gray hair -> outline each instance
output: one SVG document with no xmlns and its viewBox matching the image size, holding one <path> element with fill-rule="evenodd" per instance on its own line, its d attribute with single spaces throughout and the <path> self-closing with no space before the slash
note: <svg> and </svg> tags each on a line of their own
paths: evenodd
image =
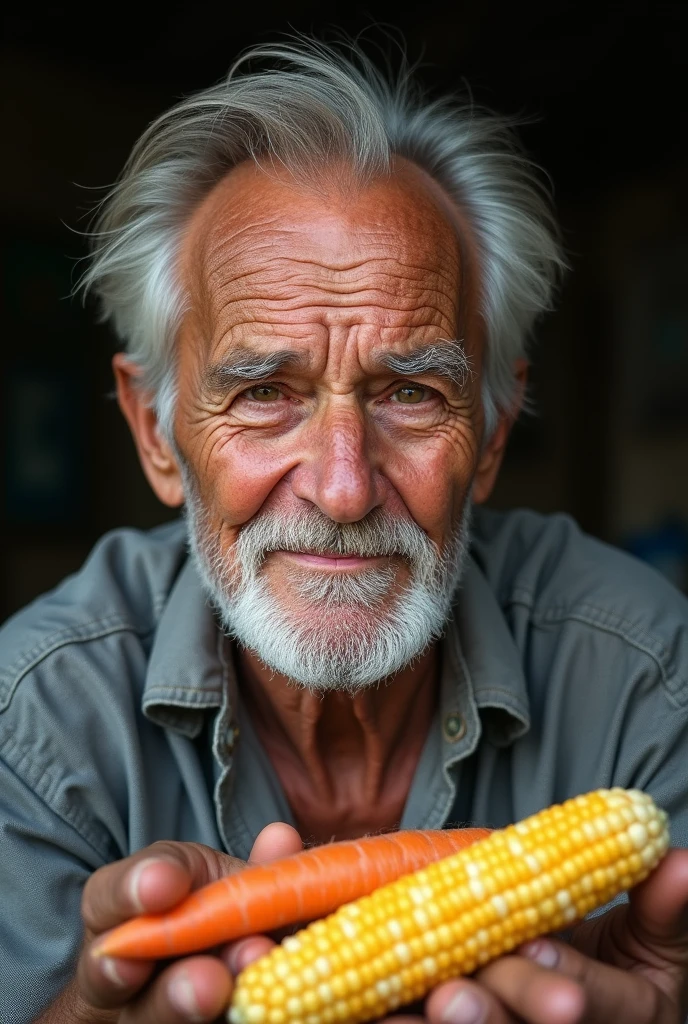
<svg viewBox="0 0 688 1024">
<path fill-rule="evenodd" d="M 482 394 L 487 434 L 495 427 L 500 410 L 514 410 L 518 391 L 513 362 L 524 355 L 536 316 L 550 308 L 554 287 L 563 264 L 548 193 L 536 168 L 522 152 L 508 120 L 452 98 L 428 100 L 413 80 L 407 63 L 398 75 L 384 75 L 356 44 L 344 49 L 300 38 L 294 42 L 251 48 L 232 66 L 226 80 L 185 99 L 154 121 L 138 140 L 117 183 L 102 202 L 92 235 L 92 256 L 78 287 L 98 293 L 103 320 L 110 320 L 132 361 L 141 369 L 140 385 L 152 393 L 161 428 L 171 441 L 176 389 L 175 338 L 188 301 L 177 277 L 177 261 L 187 222 L 200 201 L 234 166 L 247 159 L 283 165 L 297 174 L 316 175 L 331 162 L 344 160 L 361 182 L 389 173 L 395 156 L 405 157 L 429 173 L 469 218 L 479 251 L 482 313 L 486 327 L 487 349 Z M 270 61 L 264 70 L 247 71 L 247 61 Z"/>
</svg>

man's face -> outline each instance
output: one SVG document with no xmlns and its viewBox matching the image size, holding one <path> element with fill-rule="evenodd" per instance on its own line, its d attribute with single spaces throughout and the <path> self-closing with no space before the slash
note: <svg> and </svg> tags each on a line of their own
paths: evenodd
<svg viewBox="0 0 688 1024">
<path fill-rule="evenodd" d="M 427 176 L 402 161 L 393 177 L 345 194 L 334 186 L 326 196 L 296 189 L 292 181 L 244 164 L 219 184 L 193 216 L 181 256 L 182 275 L 190 293 L 190 307 L 178 340 L 179 371 L 175 437 L 183 462 L 193 545 L 212 593 L 240 638 L 271 666 L 309 685 L 353 686 L 378 679 L 408 662 L 439 632 L 459 576 L 466 539 L 465 510 L 481 442 L 480 380 L 482 348 L 473 283 L 468 278 L 468 242 L 459 242 L 458 216 Z M 296 636 L 321 657 L 309 667 L 280 662 L 280 648 Z M 386 661 L 374 662 L 383 629 L 398 636 Z M 421 591 L 426 625 L 408 625 L 409 609 Z M 273 643 L 252 631 L 253 619 L 270 615 Z M 249 606 L 238 607 L 235 598 L 251 577 Z M 345 667 L 352 660 L 369 662 L 369 669 Z M 332 666 L 330 682 L 321 680 L 327 664 Z M 403 361 L 410 356 L 417 358 L 412 370 Z M 400 646 L 405 629 L 413 639 Z"/>
</svg>

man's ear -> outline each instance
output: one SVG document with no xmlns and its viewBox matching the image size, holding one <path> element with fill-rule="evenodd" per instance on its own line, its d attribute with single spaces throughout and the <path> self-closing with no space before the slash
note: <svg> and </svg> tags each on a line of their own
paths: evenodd
<svg viewBox="0 0 688 1024">
<path fill-rule="evenodd" d="M 501 413 L 496 427 L 481 452 L 473 482 L 472 497 L 475 503 L 480 504 L 487 500 L 494 487 L 503 458 L 510 431 L 517 417 L 523 401 L 527 379 L 528 365 L 526 359 L 518 359 L 514 366 L 514 373 L 518 383 L 518 391 L 512 411 Z"/>
<path fill-rule="evenodd" d="M 151 394 L 139 387 L 140 368 L 121 353 L 114 355 L 112 364 L 116 383 L 116 390 L 119 406 L 131 430 L 144 473 L 159 500 L 171 507 L 177 507 L 183 504 L 184 498 L 182 480 L 174 453 L 159 428 L 156 413 L 151 403 Z"/>
</svg>

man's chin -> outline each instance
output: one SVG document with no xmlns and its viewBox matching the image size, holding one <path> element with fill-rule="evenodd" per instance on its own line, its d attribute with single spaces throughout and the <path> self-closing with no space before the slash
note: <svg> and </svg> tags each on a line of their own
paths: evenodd
<svg viewBox="0 0 688 1024">
<path fill-rule="evenodd" d="M 293 685 L 320 693 L 337 691 L 352 694 L 380 682 L 399 671 L 406 662 L 379 662 L 379 645 L 371 630 L 365 633 L 354 624 L 339 624 L 336 630 L 324 629 L 317 632 L 300 632 L 298 637 L 292 637 L 292 644 L 244 645 L 272 672 L 277 672 Z"/>
<path fill-rule="evenodd" d="M 334 575 L 330 573 L 294 574 L 284 580 L 266 582 L 272 600 L 289 619 L 303 623 L 320 623 L 322 616 L 326 616 L 331 622 L 340 616 L 362 622 L 371 616 L 384 617 L 395 610 L 405 581 L 399 579 L 397 574 L 388 570 L 383 573 L 350 573 Z"/>
<path fill-rule="evenodd" d="M 354 629 L 360 634 L 369 633 L 391 618 L 396 605 L 396 598 L 387 596 L 384 600 L 367 603 L 339 600 L 335 597 L 322 600 L 291 600 L 287 602 L 276 601 L 284 618 L 302 635 L 312 634 L 318 636 L 329 633 L 339 634 L 344 631 Z"/>
<path fill-rule="evenodd" d="M 271 587 L 253 585 L 234 595 L 232 601 L 219 604 L 225 628 L 244 648 L 252 652 L 272 671 L 313 691 L 342 691 L 352 693 L 391 677 L 412 662 L 441 631 L 446 615 L 430 594 L 419 588 L 407 592 L 401 602 L 392 597 L 375 608 L 361 602 L 332 604 L 328 602 L 298 601 L 281 602 Z"/>
</svg>

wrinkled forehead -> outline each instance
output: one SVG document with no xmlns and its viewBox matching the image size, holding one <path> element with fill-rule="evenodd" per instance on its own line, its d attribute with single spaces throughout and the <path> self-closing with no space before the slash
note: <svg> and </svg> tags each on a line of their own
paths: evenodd
<svg viewBox="0 0 688 1024">
<path fill-rule="evenodd" d="M 407 276 L 440 280 L 442 289 L 456 297 L 466 289 L 469 275 L 469 234 L 460 213 L 430 176 L 409 162 L 399 159 L 390 174 L 362 185 L 339 173 L 329 181 L 319 178 L 315 187 L 299 183 L 292 175 L 247 162 L 233 169 L 208 195 L 192 217 L 187 230 L 182 256 L 182 273 L 194 299 L 201 301 L 207 312 L 256 285 L 282 284 L 285 272 L 298 282 L 301 270 L 306 280 L 312 268 L 317 268 L 320 279 L 345 288 L 364 284 L 365 274 L 376 274 L 390 283 Z"/>
</svg>

